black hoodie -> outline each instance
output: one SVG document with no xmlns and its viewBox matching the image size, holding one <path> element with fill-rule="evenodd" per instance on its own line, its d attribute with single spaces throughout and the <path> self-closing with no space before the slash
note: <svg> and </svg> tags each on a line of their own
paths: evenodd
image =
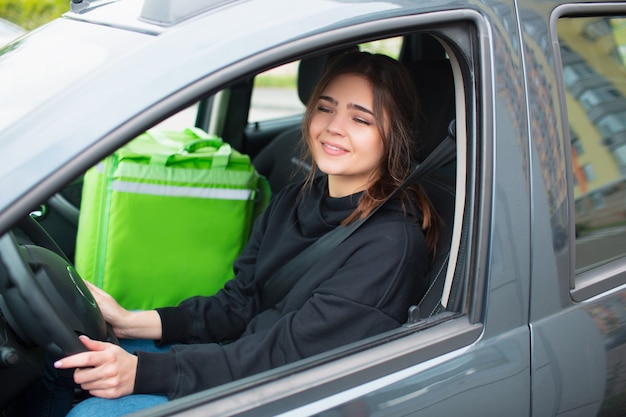
<svg viewBox="0 0 626 417">
<path fill-rule="evenodd" d="M 419 300 L 426 287 L 424 277 L 428 267 L 428 254 L 418 215 L 412 209 L 404 210 L 398 200 L 388 202 L 350 237 L 343 242 L 302 277 L 284 299 L 268 310 L 262 311 L 261 302 L 263 285 L 282 265 L 340 223 L 355 209 L 360 194 L 339 198 L 328 197 L 326 177 L 316 180 L 311 190 L 301 191 L 301 186 L 291 185 L 276 195 L 266 210 L 255 223 L 250 240 L 234 265 L 235 277 L 215 296 L 189 298 L 176 307 L 158 309 L 162 322 L 162 344 L 179 343 L 164 353 L 136 352 L 139 358 L 134 393 L 162 393 L 173 399 L 261 372 L 396 328 L 406 321 L 409 306 Z"/>
</svg>

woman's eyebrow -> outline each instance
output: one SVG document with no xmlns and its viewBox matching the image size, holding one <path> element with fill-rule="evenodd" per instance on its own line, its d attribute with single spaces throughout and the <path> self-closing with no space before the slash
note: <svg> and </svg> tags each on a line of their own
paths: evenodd
<svg viewBox="0 0 626 417">
<path fill-rule="evenodd" d="M 320 96 L 319 99 L 322 100 L 327 101 L 336 106 L 337 104 L 338 106 L 338 101 L 329 96 Z"/>
<path fill-rule="evenodd" d="M 365 107 L 358 104 L 353 103 L 349 103 L 348 106 L 348 108 L 352 108 L 369 114 L 373 116 L 374 116 L 374 112 Z"/>
<path fill-rule="evenodd" d="M 362 111 L 369 114 L 374 115 L 373 111 L 369 110 L 369 109 L 361 105 L 353 103 L 348 103 L 347 108 L 351 109 L 355 109 L 359 111 Z M 318 98 L 321 100 L 327 101 L 332 104 L 336 106 L 340 103 L 336 100 L 330 96 L 327 96 L 323 95 Z"/>
</svg>

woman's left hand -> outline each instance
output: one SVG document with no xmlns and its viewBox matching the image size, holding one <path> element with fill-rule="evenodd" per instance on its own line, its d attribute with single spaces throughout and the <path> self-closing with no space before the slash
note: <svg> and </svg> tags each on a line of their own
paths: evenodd
<svg viewBox="0 0 626 417">
<path fill-rule="evenodd" d="M 110 343 L 93 340 L 84 335 L 79 338 L 89 351 L 66 357 L 54 363 L 55 367 L 61 369 L 76 368 L 74 375 L 74 381 L 91 394 L 98 397 L 112 399 L 133 393 L 138 359 L 135 355 L 129 353 L 120 347 Z"/>
</svg>

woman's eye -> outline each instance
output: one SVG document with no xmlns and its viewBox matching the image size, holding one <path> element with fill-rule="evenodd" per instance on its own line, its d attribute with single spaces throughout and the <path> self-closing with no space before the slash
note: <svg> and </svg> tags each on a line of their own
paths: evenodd
<svg viewBox="0 0 626 417">
<path fill-rule="evenodd" d="M 317 110 L 321 112 L 328 113 L 332 112 L 331 111 L 328 107 L 322 106 L 318 106 Z"/>
<path fill-rule="evenodd" d="M 354 119 L 357 123 L 362 124 L 368 126 L 371 124 L 369 121 L 362 118 L 356 118 Z"/>
</svg>

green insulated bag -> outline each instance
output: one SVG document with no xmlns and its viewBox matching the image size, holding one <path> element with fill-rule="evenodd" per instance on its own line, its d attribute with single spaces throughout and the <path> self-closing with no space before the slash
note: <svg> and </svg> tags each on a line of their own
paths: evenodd
<svg viewBox="0 0 626 417">
<path fill-rule="evenodd" d="M 269 198 L 269 188 L 264 178 L 258 175 L 247 155 L 242 155 L 218 138 L 209 136 L 202 130 L 194 128 L 179 132 L 146 132 L 85 173 L 77 240 L 76 267 L 81 276 L 109 293 L 126 309 L 150 309 L 162 306 L 171 306 L 190 296 L 215 294 L 233 275 L 233 262 L 247 241 L 254 218 L 265 206 Z"/>
</svg>

